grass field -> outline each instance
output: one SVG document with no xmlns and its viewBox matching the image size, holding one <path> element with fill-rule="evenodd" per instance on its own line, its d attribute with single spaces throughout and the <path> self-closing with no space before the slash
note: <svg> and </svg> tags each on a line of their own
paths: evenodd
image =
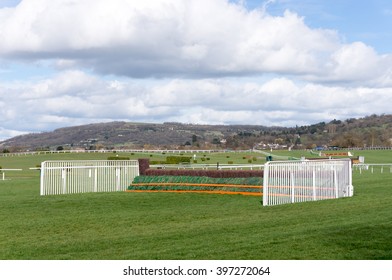
<svg viewBox="0 0 392 280">
<path fill-rule="evenodd" d="M 387 259 L 392 260 L 392 174 L 388 172 L 354 172 L 353 179 L 355 190 L 354 197 L 341 199 L 268 207 L 261 206 L 261 198 L 238 195 L 183 194 L 163 193 L 97 193 L 51 196 L 39 196 L 39 171 L 28 170 L 45 160 L 64 159 L 106 159 L 109 154 L 62 154 L 58 155 L 41 155 L 0 158 L 0 165 L 4 168 L 23 168 L 23 171 L 7 172 L 5 181 L 0 181 L 0 259 L 94 259 L 257 259 Z M 392 163 L 392 151 L 360 151 L 357 155 L 364 155 L 367 163 Z M 230 161 L 247 163 L 242 154 L 225 154 L 209 155 L 211 163 Z M 131 157 L 161 158 L 161 154 L 147 155 L 136 154 Z M 261 158 L 256 163 L 263 163 L 263 155 L 254 155 Z M 292 151 L 291 156 L 304 153 Z M 287 151 L 279 154 L 287 155 Z"/>
</svg>

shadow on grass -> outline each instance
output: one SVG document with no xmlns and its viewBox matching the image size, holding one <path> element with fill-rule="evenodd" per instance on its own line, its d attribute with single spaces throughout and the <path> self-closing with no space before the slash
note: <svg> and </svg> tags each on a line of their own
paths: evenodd
<svg viewBox="0 0 392 280">
<path fill-rule="evenodd" d="M 328 244 L 332 250 L 336 250 L 337 256 L 340 256 L 339 259 L 368 260 L 392 260 L 392 224 L 378 224 L 380 225 L 357 226 L 353 225 L 331 228 L 331 230 L 322 235 Z"/>
</svg>

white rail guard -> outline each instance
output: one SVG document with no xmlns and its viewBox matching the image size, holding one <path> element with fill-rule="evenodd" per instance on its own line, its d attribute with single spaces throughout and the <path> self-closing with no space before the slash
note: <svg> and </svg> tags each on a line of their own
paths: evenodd
<svg viewBox="0 0 392 280">
<path fill-rule="evenodd" d="M 361 175 L 363 171 L 369 171 L 369 169 L 371 173 L 374 173 L 374 169 L 379 169 L 380 171 L 380 173 L 384 173 L 384 168 L 387 172 L 389 170 L 390 173 L 392 173 L 392 164 L 390 163 L 385 163 L 377 164 L 371 163 L 367 164 L 363 163 L 358 163 L 360 164 L 354 164 L 353 167 L 354 170 L 359 170 L 359 172 Z"/>
<path fill-rule="evenodd" d="M 270 162 L 265 164 L 263 184 L 263 205 L 266 206 L 300 202 L 339 198 L 342 197 L 350 197 L 353 195 L 351 159 L 339 159 L 337 160 L 322 160 L 300 161 Z"/>
<path fill-rule="evenodd" d="M 126 190 L 135 177 L 139 175 L 139 166 L 137 160 L 92 160 L 88 161 L 46 161 L 41 164 L 40 195 L 49 195 L 93 192 L 110 192 Z"/>
<path fill-rule="evenodd" d="M 2 174 L 2 179 L 4 182 L 5 178 L 5 171 L 22 171 L 22 169 L 0 169 L 0 174 Z"/>
</svg>

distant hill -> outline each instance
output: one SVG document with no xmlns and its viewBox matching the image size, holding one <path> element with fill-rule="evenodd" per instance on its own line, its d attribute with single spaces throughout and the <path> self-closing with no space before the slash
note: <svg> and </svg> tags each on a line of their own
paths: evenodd
<svg viewBox="0 0 392 280">
<path fill-rule="evenodd" d="M 62 128 L 49 132 L 27 134 L 19 136 L 0 142 L 0 152 L 29 150 L 80 149 L 161 148 L 173 149 L 193 147 L 198 148 L 243 148 L 248 149 L 256 145 L 271 144 L 304 148 L 312 148 L 318 146 L 362 147 L 367 146 L 392 146 L 392 115 L 373 115 L 357 119 L 333 120 L 328 123 L 323 122 L 307 126 L 285 127 L 270 127 L 255 125 L 205 125 L 177 123 L 173 122 L 160 124 L 148 123 L 117 122 L 99 123 Z"/>
<path fill-rule="evenodd" d="M 251 133 L 258 133 L 261 131 L 270 131 L 274 128 L 260 126 L 244 125 L 239 126 L 209 125 L 200 125 L 176 123 L 165 123 L 161 124 L 147 123 L 115 122 L 108 122 L 61 128 L 51 132 L 35 133 L 22 135 L 0 142 L 0 148 L 7 149 L 11 148 L 26 149 L 51 149 L 60 147 L 67 148 L 127 148 L 160 147 L 166 147 L 175 148 L 179 146 L 190 145 L 205 145 L 205 142 L 213 142 L 219 144 L 221 140 L 245 131 Z"/>
</svg>

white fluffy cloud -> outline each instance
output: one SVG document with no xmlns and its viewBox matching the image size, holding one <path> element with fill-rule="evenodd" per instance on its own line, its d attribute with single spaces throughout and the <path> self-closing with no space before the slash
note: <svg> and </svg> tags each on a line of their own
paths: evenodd
<svg viewBox="0 0 392 280">
<path fill-rule="evenodd" d="M 287 11 L 278 16 L 272 16 L 265 9 L 249 10 L 242 5 L 224 0 L 165 0 L 143 1 L 121 0 L 23 0 L 17 7 L 0 9 L 0 75 L 11 75 L 13 63 L 45 66 L 51 69 L 49 74 L 16 78 L 6 81 L 0 77 L 0 139 L 29 131 L 45 131 L 65 126 L 114 120 L 149 121 L 153 122 L 174 121 L 197 123 L 250 124 L 291 126 L 354 117 L 392 112 L 389 105 L 392 92 L 392 54 L 380 54 L 372 47 L 360 42 L 345 42 L 337 30 L 310 28 L 299 14 Z"/>
<path fill-rule="evenodd" d="M 247 10 L 240 4 L 230 3 L 225 0 L 159 0 L 153 1 L 107 0 L 86 0 L 82 1 L 70 0 L 24 0 L 15 9 L 3 9 L 0 13 L 0 38 L 2 45 L 0 52 L 4 58 L 14 58 L 32 60 L 42 59 L 55 60 L 56 65 L 64 67 L 84 67 L 100 73 L 136 77 L 190 77 L 227 76 L 270 73 L 299 75 L 311 80 L 335 81 L 377 81 L 380 76 L 384 77 L 383 83 L 391 83 L 391 55 L 378 55 L 372 48 L 361 43 L 344 44 L 336 31 L 324 29 L 313 29 L 307 26 L 302 18 L 296 14 L 286 11 L 282 16 L 271 16 L 263 10 Z"/>
<path fill-rule="evenodd" d="M 274 78 L 262 82 L 241 80 L 243 79 L 162 80 L 151 85 L 148 80 L 101 80 L 94 76 L 88 75 L 80 71 L 67 71 L 51 78 L 28 84 L 10 84 L 6 86 L 0 86 L 0 117 L 3 121 L 1 134 L 10 136 L 19 131 L 38 131 L 52 129 L 57 127 L 112 120 L 126 120 L 160 122 L 165 121 L 177 121 L 194 123 L 229 124 L 251 124 L 292 126 L 334 119 L 342 119 L 367 115 L 370 107 L 375 109 L 371 113 L 381 114 L 389 111 L 392 88 L 375 89 L 367 87 L 353 88 L 320 85 L 313 83 L 299 83 L 287 78 Z M 8 92 L 21 97 L 18 99 L 6 98 Z M 6 124 L 12 123 L 12 127 Z"/>
</svg>

